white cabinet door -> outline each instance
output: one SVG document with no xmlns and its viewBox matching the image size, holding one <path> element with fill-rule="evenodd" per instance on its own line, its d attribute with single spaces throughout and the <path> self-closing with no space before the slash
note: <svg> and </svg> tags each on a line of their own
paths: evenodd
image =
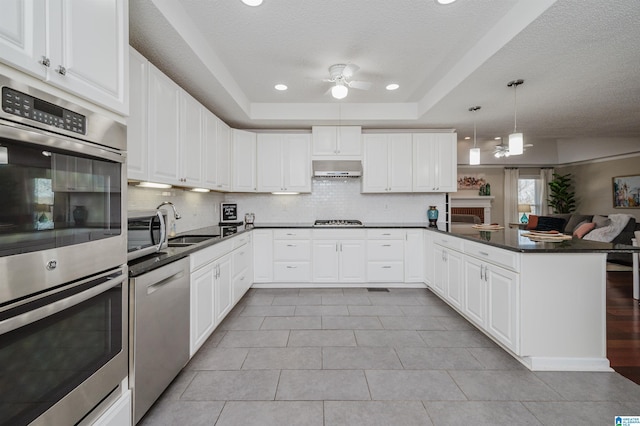
<svg viewBox="0 0 640 426">
<path fill-rule="evenodd" d="M 479 260 L 469 256 L 465 256 L 464 266 L 465 268 L 465 289 L 464 287 L 465 297 L 463 307 L 463 312 L 473 321 L 482 328 L 486 328 L 486 296 L 485 269 L 485 265 Z"/>
<path fill-rule="evenodd" d="M 209 189 L 217 189 L 217 176 L 218 172 L 217 167 L 217 123 L 219 119 L 212 112 L 205 112 L 203 120 L 204 128 L 204 145 L 203 149 L 204 173 L 204 186 Z"/>
<path fill-rule="evenodd" d="M 487 327 L 492 336 L 517 353 L 519 352 L 518 323 L 519 312 L 518 311 L 518 297 L 519 277 L 516 273 L 497 266 L 485 264 L 485 278 L 487 285 Z"/>
<path fill-rule="evenodd" d="M 454 133 L 417 133 L 413 135 L 413 192 L 455 192 L 457 189 L 457 168 L 456 164 L 457 160 L 456 141 L 457 135 Z"/>
<path fill-rule="evenodd" d="M 232 129 L 233 169 L 232 189 L 236 192 L 255 192 L 257 189 L 256 174 L 256 135 L 254 132 Z"/>
<path fill-rule="evenodd" d="M 179 144 L 180 137 L 179 130 L 179 106 L 180 88 L 170 79 L 151 64 L 149 64 L 148 123 L 148 138 L 153 147 L 149 152 L 150 162 L 150 180 L 163 183 L 180 185 L 179 174 L 180 155 Z"/>
<path fill-rule="evenodd" d="M 361 126 L 337 126 L 337 133 L 338 137 L 337 142 L 337 154 L 341 156 L 351 156 L 360 157 L 362 154 L 362 141 Z"/>
<path fill-rule="evenodd" d="M 405 282 L 424 282 L 424 247 L 423 230 L 421 229 L 406 230 L 405 249 L 404 251 L 405 255 L 404 263 L 405 271 Z"/>
<path fill-rule="evenodd" d="M 313 242 L 312 259 L 312 278 L 313 282 L 337 282 L 339 278 L 339 270 L 340 266 L 339 257 L 339 248 L 337 240 L 317 240 Z"/>
<path fill-rule="evenodd" d="M 211 263 L 191 274 L 190 287 L 190 295 L 191 299 L 190 312 L 190 356 L 193 356 L 206 340 L 213 331 L 216 325 L 216 320 L 214 308 L 214 288 L 217 270 L 215 263 Z"/>
<path fill-rule="evenodd" d="M 259 192 L 275 192 L 284 190 L 283 175 L 283 167 L 282 144 L 281 136 L 277 134 L 257 134 L 257 186 Z"/>
<path fill-rule="evenodd" d="M 217 171 L 216 188 L 221 191 L 229 191 L 231 188 L 231 130 L 229 126 L 218 118 L 217 123 L 217 136 L 216 140 L 217 144 L 216 154 L 216 167 Z"/>
<path fill-rule="evenodd" d="M 446 281 L 448 278 L 448 274 L 447 267 L 445 259 L 446 249 L 441 246 L 437 244 L 433 244 L 433 278 L 431 288 L 438 293 L 443 296 L 445 295 Z"/>
<path fill-rule="evenodd" d="M 445 260 L 447 271 L 447 277 L 445 290 L 446 290 L 445 294 L 450 303 L 460 310 L 463 308 L 464 293 L 463 270 L 463 255 L 458 252 L 450 250 L 445 250 Z"/>
<path fill-rule="evenodd" d="M 383 134 L 368 134 L 363 136 L 363 171 L 362 192 L 369 192 L 376 193 L 389 191 L 387 171 L 388 167 L 388 152 L 387 135 Z"/>
<path fill-rule="evenodd" d="M 361 126 L 312 126 L 312 155 L 315 157 L 334 157 L 338 156 L 347 157 L 360 157 L 362 153 L 361 130 Z"/>
<path fill-rule="evenodd" d="M 149 180 L 147 124 L 148 68 L 149 61 L 132 48 L 130 48 L 129 69 L 130 88 L 129 105 L 129 116 L 127 120 L 127 177 L 131 179 L 143 181 Z"/>
<path fill-rule="evenodd" d="M 339 282 L 366 282 L 366 267 L 367 263 L 366 254 L 366 246 L 364 240 L 343 240 L 339 242 Z"/>
<path fill-rule="evenodd" d="M 423 257 L 424 261 L 424 265 L 423 269 L 424 273 L 424 282 L 430 287 L 432 287 L 434 280 L 434 251 L 433 253 L 434 246 L 432 237 L 431 232 L 425 231 L 424 234 L 424 253 Z"/>
<path fill-rule="evenodd" d="M 387 156 L 388 160 L 388 191 L 393 192 L 412 192 L 412 138 L 410 134 L 390 134 L 388 142 L 388 152 Z"/>
<path fill-rule="evenodd" d="M 299 192 L 311 192 L 310 141 L 310 135 L 304 134 L 300 135 L 290 134 L 257 134 L 257 186 L 259 192 L 276 192 L 280 191 Z"/>
<path fill-rule="evenodd" d="M 284 175 L 283 179 L 285 191 L 303 192 L 311 192 L 311 170 L 310 147 L 310 135 L 302 134 L 304 135 L 285 135 L 283 141 L 283 153 Z"/>
<path fill-rule="evenodd" d="M 216 277 L 214 293 L 215 293 L 214 299 L 216 322 L 216 324 L 220 324 L 233 307 L 232 282 L 232 256 L 229 254 L 224 256 L 215 262 L 216 266 Z"/>
<path fill-rule="evenodd" d="M 48 6 L 48 43 L 50 64 L 48 78 L 51 83 L 121 113 L 126 114 L 128 106 L 128 60 L 129 54 L 128 23 L 128 0 L 85 1 L 81 0 L 50 0 Z"/>
<path fill-rule="evenodd" d="M 186 92 L 181 90 L 180 93 L 180 121 L 179 125 L 180 133 L 180 154 L 181 161 L 179 179 L 183 185 L 194 187 L 204 187 L 203 170 L 205 163 L 203 160 L 203 119 L 204 107 Z"/>
<path fill-rule="evenodd" d="M 2 0 L 2 13 L 0 13 L 0 57 L 6 62 L 26 72 L 41 78 L 46 78 L 46 68 L 41 62 L 43 57 L 47 57 L 46 44 L 46 10 L 44 1 L 32 0 Z"/>
<path fill-rule="evenodd" d="M 254 274 L 253 281 L 261 283 L 273 281 L 273 230 L 268 230 L 256 229 L 252 231 L 253 235 L 253 264 Z"/>
</svg>

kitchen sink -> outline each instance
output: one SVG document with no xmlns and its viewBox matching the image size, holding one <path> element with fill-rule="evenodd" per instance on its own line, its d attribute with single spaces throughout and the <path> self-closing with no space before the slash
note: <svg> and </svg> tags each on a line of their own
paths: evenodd
<svg viewBox="0 0 640 426">
<path fill-rule="evenodd" d="M 218 237 L 218 235 L 196 236 L 190 235 L 192 236 L 185 236 L 170 238 L 168 241 L 168 247 L 185 247 L 200 243 L 214 238 Z"/>
</svg>

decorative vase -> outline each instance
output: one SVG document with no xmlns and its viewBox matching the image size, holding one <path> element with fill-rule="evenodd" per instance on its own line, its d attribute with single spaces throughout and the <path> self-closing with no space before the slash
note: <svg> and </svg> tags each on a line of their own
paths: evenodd
<svg viewBox="0 0 640 426">
<path fill-rule="evenodd" d="M 88 217 L 88 213 L 87 209 L 83 206 L 81 205 L 77 205 L 73 211 L 73 218 L 76 225 L 77 226 L 83 226 L 86 222 Z"/>
<path fill-rule="evenodd" d="M 528 216 L 527 218 L 526 213 L 523 213 L 521 218 L 520 221 L 520 222 L 524 224 L 528 223 Z"/>
<path fill-rule="evenodd" d="M 430 206 L 428 212 L 427 210 L 427 215 L 429 222 L 429 227 L 437 227 L 437 221 L 439 214 L 439 212 L 436 206 Z"/>
<path fill-rule="evenodd" d="M 484 194 L 482 195 L 489 196 L 491 195 L 491 187 L 489 183 L 486 183 L 486 185 L 484 185 Z"/>
</svg>

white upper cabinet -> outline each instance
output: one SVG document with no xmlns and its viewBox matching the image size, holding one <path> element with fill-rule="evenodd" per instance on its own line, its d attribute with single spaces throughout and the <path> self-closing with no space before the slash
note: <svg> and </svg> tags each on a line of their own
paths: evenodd
<svg viewBox="0 0 640 426">
<path fill-rule="evenodd" d="M 179 124 L 180 130 L 180 158 L 179 179 L 183 185 L 194 187 L 204 187 L 203 172 L 203 168 L 206 164 L 202 157 L 203 147 L 203 116 L 206 111 L 202 105 L 192 97 L 184 91 L 180 91 L 180 120 Z"/>
<path fill-rule="evenodd" d="M 148 71 L 149 61 L 132 48 L 130 48 L 129 70 L 130 80 L 130 95 L 129 116 L 127 120 L 127 178 L 137 180 L 147 180 L 149 176 L 147 127 L 148 83 Z"/>
<path fill-rule="evenodd" d="M 457 137 L 456 133 L 415 133 L 413 136 L 413 192 L 457 192 L 457 149 L 456 145 Z"/>
<path fill-rule="evenodd" d="M 0 56 L 11 65 L 63 89 L 124 115 L 128 114 L 128 0 L 105 0 L 99 1 L 65 0 L 7 0 L 2 3 L 0 18 Z"/>
<path fill-rule="evenodd" d="M 412 135 L 407 133 L 399 134 L 367 134 L 363 136 L 363 181 L 362 192 L 376 193 L 385 192 L 412 192 Z"/>
<path fill-rule="evenodd" d="M 259 192 L 277 192 L 281 191 L 292 192 L 311 192 L 311 160 L 310 153 L 311 137 L 307 134 L 257 134 L 257 187 Z"/>
<path fill-rule="evenodd" d="M 312 126 L 312 155 L 314 158 L 333 157 L 347 157 L 355 159 L 361 158 L 362 153 L 361 126 Z"/>
<path fill-rule="evenodd" d="M 232 150 L 233 164 L 232 189 L 236 192 L 253 192 L 257 191 L 256 171 L 256 135 L 254 132 L 232 129 Z"/>
<path fill-rule="evenodd" d="M 205 163 L 205 187 L 221 191 L 227 191 L 231 189 L 231 170 L 230 166 L 231 158 L 231 130 L 229 126 L 213 114 L 207 111 L 204 118 L 204 129 L 205 139 L 203 156 Z"/>
<path fill-rule="evenodd" d="M 183 184 L 179 175 L 180 155 L 179 109 L 180 87 L 151 64 L 149 64 L 148 109 L 148 144 L 153 149 L 149 149 L 150 167 L 149 179 L 156 182 L 179 185 Z"/>
</svg>

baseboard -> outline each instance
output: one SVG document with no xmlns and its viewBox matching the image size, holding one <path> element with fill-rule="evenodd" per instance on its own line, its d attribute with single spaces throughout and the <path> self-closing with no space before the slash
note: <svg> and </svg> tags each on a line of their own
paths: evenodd
<svg viewBox="0 0 640 426">
<path fill-rule="evenodd" d="M 528 368 L 533 371 L 593 371 L 610 372 L 614 371 L 610 366 L 610 361 L 606 358 L 575 358 L 553 357 L 518 357 L 521 362 Z"/>
</svg>

